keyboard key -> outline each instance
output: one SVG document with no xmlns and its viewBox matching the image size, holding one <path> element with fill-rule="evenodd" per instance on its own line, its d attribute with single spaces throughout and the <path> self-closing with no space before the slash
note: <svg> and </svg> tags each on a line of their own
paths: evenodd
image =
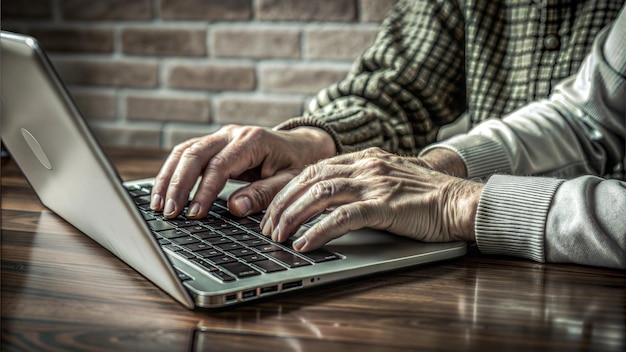
<svg viewBox="0 0 626 352">
<path fill-rule="evenodd" d="M 172 239 L 180 237 L 188 236 L 190 235 L 184 232 L 179 229 L 168 229 L 170 230 L 166 230 L 162 231 L 156 233 L 163 238 Z"/>
<path fill-rule="evenodd" d="M 244 244 L 248 246 L 253 247 L 261 246 L 264 245 L 269 244 L 271 243 L 267 240 L 256 237 L 256 238 L 249 240 L 243 241 Z"/>
<path fill-rule="evenodd" d="M 149 195 L 145 195 L 145 196 L 134 197 L 133 200 L 136 205 L 141 205 L 150 204 L 151 200 Z"/>
<path fill-rule="evenodd" d="M 195 243 L 180 245 L 190 251 L 195 252 L 210 249 L 212 249 L 212 246 L 206 243 L 198 242 Z"/>
<path fill-rule="evenodd" d="M 239 278 L 244 278 L 253 276 L 260 275 L 260 272 L 252 268 L 246 264 L 241 262 L 230 263 L 221 265 L 222 268 L 232 273 Z"/>
<path fill-rule="evenodd" d="M 239 241 L 245 241 L 255 239 L 258 237 L 254 235 L 247 233 L 243 232 L 239 234 L 229 235 L 232 238 Z"/>
<path fill-rule="evenodd" d="M 210 227 L 216 224 L 218 224 L 222 222 L 222 220 L 213 216 L 210 215 L 200 220 L 198 220 L 198 222 L 204 225 L 206 225 Z"/>
<path fill-rule="evenodd" d="M 237 260 L 232 257 L 227 255 L 223 255 L 219 256 L 211 257 L 207 258 L 209 260 L 213 263 L 217 265 L 221 265 L 234 262 Z"/>
<path fill-rule="evenodd" d="M 244 248 L 241 244 L 235 242 L 232 242 L 228 243 L 223 243 L 215 244 L 214 246 L 223 250 L 229 251 L 231 250 L 235 250 L 239 249 Z"/>
<path fill-rule="evenodd" d="M 266 258 L 264 255 L 256 253 L 248 255 L 244 255 L 239 258 L 249 263 L 263 260 L 267 260 L 267 256 Z"/>
<path fill-rule="evenodd" d="M 316 263 L 318 263 L 335 260 L 342 258 L 340 256 L 336 254 L 323 249 L 319 249 L 308 252 L 302 253 L 301 254 L 301 255 L 312 261 Z"/>
<path fill-rule="evenodd" d="M 214 248 L 210 249 L 208 249 L 195 252 L 195 254 L 203 258 L 206 258 L 219 256 L 223 256 L 223 252 L 220 251 Z"/>
<path fill-rule="evenodd" d="M 260 225 L 258 222 L 251 222 L 247 223 L 243 223 L 239 225 L 241 226 L 252 231 L 256 233 L 260 233 L 261 230 Z"/>
<path fill-rule="evenodd" d="M 231 231 L 233 229 L 239 229 L 235 227 L 235 226 L 228 223 L 219 223 L 221 224 L 213 225 L 216 229 L 221 231 L 223 233 L 227 233 Z"/>
<path fill-rule="evenodd" d="M 146 221 L 153 220 L 157 219 L 156 218 L 153 212 L 150 212 L 142 211 L 141 214 Z"/>
<path fill-rule="evenodd" d="M 164 245 L 170 244 L 171 242 L 170 240 L 163 238 L 159 238 L 158 241 L 159 244 L 163 246 Z"/>
<path fill-rule="evenodd" d="M 235 278 L 233 277 L 229 274 L 225 272 L 221 271 L 212 271 L 214 272 L 210 272 L 210 274 L 222 281 L 225 282 L 235 281 Z"/>
<path fill-rule="evenodd" d="M 241 248 L 233 249 L 225 249 L 227 252 L 234 256 L 238 258 L 240 258 L 247 255 L 256 254 L 256 252 L 251 249 L 243 247 L 239 247 Z"/>
<path fill-rule="evenodd" d="M 168 230 L 176 228 L 175 226 L 167 222 L 160 220 L 155 220 L 157 219 L 153 220 L 147 221 L 148 225 L 151 229 L 155 231 L 159 231 Z"/>
<path fill-rule="evenodd" d="M 185 237 L 180 237 L 171 239 L 171 241 L 177 244 L 181 245 L 185 245 L 199 242 L 199 240 L 193 237 L 189 236 Z"/>
<path fill-rule="evenodd" d="M 274 244 L 270 243 L 266 243 L 258 246 L 255 246 L 259 251 L 265 253 L 278 251 L 282 251 L 284 250 L 280 247 Z"/>
<path fill-rule="evenodd" d="M 197 232 L 193 233 L 193 236 L 202 239 L 206 239 L 210 238 L 221 237 L 222 235 L 218 233 L 211 230 L 207 230 L 202 232 Z"/>
<path fill-rule="evenodd" d="M 147 194 L 146 192 L 141 190 L 142 189 L 129 189 L 128 191 L 131 196 L 132 197 L 136 197 L 143 196 Z"/>
<path fill-rule="evenodd" d="M 161 247 L 164 248 L 173 252 L 177 252 L 183 250 L 183 249 L 173 244 L 167 244 L 169 245 L 165 245 Z"/>
<path fill-rule="evenodd" d="M 268 260 L 256 261 L 251 264 L 261 269 L 263 272 L 268 273 L 287 270 L 286 268 L 271 260 L 267 259 Z"/>
<path fill-rule="evenodd" d="M 257 221 L 253 219 L 249 218 L 245 217 L 247 218 L 239 218 L 233 219 L 233 221 L 240 225 L 256 225 L 257 229 L 258 228 L 260 227 L 260 223 Z"/>
<path fill-rule="evenodd" d="M 229 236 L 233 236 L 241 234 L 244 234 L 245 232 L 244 230 L 234 226 L 230 225 L 230 227 L 226 229 L 222 228 L 222 230 L 221 230 L 224 234 Z"/>
<path fill-rule="evenodd" d="M 218 271 L 217 267 L 214 266 L 208 262 L 204 260 L 197 258 L 192 259 L 192 261 L 200 266 L 204 269 L 210 272 Z"/>
<path fill-rule="evenodd" d="M 311 263 L 296 255 L 292 253 L 285 251 L 276 251 L 267 253 L 267 255 L 272 257 L 287 265 L 287 266 L 291 268 L 304 266 L 311 265 Z"/>
<path fill-rule="evenodd" d="M 183 257 L 187 259 L 195 259 L 195 255 L 190 252 L 183 250 L 179 250 L 181 251 L 174 252 L 178 255 Z"/>
<path fill-rule="evenodd" d="M 186 281 L 191 279 L 193 279 L 184 273 L 178 270 L 175 270 L 176 273 L 178 277 L 181 281 Z"/>
<path fill-rule="evenodd" d="M 226 244 L 230 243 L 234 243 L 235 242 L 225 237 L 220 237 L 222 236 L 218 237 L 213 237 L 204 239 L 204 241 L 210 243 L 214 245 Z"/>
<path fill-rule="evenodd" d="M 199 225 L 195 225 L 191 226 L 187 226 L 183 227 L 183 229 L 193 234 L 197 233 L 206 232 L 208 229 L 206 227 Z"/>
<path fill-rule="evenodd" d="M 187 219 L 180 217 L 179 218 L 166 220 L 168 221 L 168 222 L 173 224 L 177 226 L 177 227 L 181 227 L 192 226 L 196 224 L 196 221 Z"/>
</svg>

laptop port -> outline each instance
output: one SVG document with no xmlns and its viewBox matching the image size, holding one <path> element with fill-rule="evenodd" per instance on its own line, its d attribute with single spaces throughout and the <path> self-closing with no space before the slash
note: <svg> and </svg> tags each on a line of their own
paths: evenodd
<svg viewBox="0 0 626 352">
<path fill-rule="evenodd" d="M 302 286 L 302 280 L 297 280 L 299 281 L 296 281 L 285 283 L 282 285 L 282 289 L 285 290 L 291 289 Z"/>
<path fill-rule="evenodd" d="M 227 303 L 234 302 L 232 301 L 237 301 L 237 295 L 235 294 L 229 294 L 231 295 L 227 295 L 225 299 Z"/>
<path fill-rule="evenodd" d="M 275 286 L 264 287 L 260 289 L 260 294 L 263 295 L 278 292 L 278 287 L 277 285 L 273 285 Z"/>
<path fill-rule="evenodd" d="M 256 297 L 256 290 L 254 289 L 252 290 L 244 291 L 242 294 L 242 300 L 244 300 Z"/>
</svg>

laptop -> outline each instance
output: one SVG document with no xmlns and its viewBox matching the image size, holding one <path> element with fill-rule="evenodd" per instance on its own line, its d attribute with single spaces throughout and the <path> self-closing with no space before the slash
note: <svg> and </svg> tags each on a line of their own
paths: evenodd
<svg viewBox="0 0 626 352">
<path fill-rule="evenodd" d="M 229 181 L 208 217 L 200 221 L 187 220 L 182 216 L 169 222 L 148 207 L 152 179 L 123 182 L 101 147 L 36 39 L 18 34 L 1 31 L 1 137 L 7 149 L 27 179 L 43 205 L 111 252 L 187 308 L 223 308 L 335 282 L 463 256 L 466 252 L 466 242 L 440 243 L 426 243 L 371 229 L 353 231 L 329 243 L 321 249 L 301 254 L 292 250 L 290 243 L 277 243 L 258 233 L 261 215 L 238 219 L 228 212 L 225 201 L 230 193 L 243 185 L 235 180 Z M 305 224 L 298 233 L 305 231 L 310 224 Z"/>
</svg>

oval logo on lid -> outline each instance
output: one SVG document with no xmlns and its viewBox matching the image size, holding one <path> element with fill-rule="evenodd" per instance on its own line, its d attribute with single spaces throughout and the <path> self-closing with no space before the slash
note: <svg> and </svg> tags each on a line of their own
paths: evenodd
<svg viewBox="0 0 626 352">
<path fill-rule="evenodd" d="M 42 165 L 48 169 L 52 171 L 52 166 L 49 160 L 38 141 L 35 138 L 28 130 L 22 128 L 21 131 L 23 137 L 34 154 Z"/>
</svg>

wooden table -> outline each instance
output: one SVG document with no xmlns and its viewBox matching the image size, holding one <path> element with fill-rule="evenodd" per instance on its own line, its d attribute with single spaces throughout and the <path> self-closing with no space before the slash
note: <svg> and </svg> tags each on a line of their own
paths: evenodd
<svg viewBox="0 0 626 352">
<path fill-rule="evenodd" d="M 40 204 L 19 171 L 11 161 L 3 160 L 2 171 L 1 305 L 2 351 L 24 350 L 79 351 L 335 351 L 460 350 L 496 351 L 507 350 L 605 350 L 624 351 L 626 343 L 626 272 L 572 265 L 543 265 L 525 260 L 482 256 L 473 250 L 464 258 L 291 294 L 221 312 L 189 311 L 107 251 L 60 219 Z M 161 151 L 111 150 L 110 155 L 124 179 L 154 176 L 165 157 Z"/>
</svg>

